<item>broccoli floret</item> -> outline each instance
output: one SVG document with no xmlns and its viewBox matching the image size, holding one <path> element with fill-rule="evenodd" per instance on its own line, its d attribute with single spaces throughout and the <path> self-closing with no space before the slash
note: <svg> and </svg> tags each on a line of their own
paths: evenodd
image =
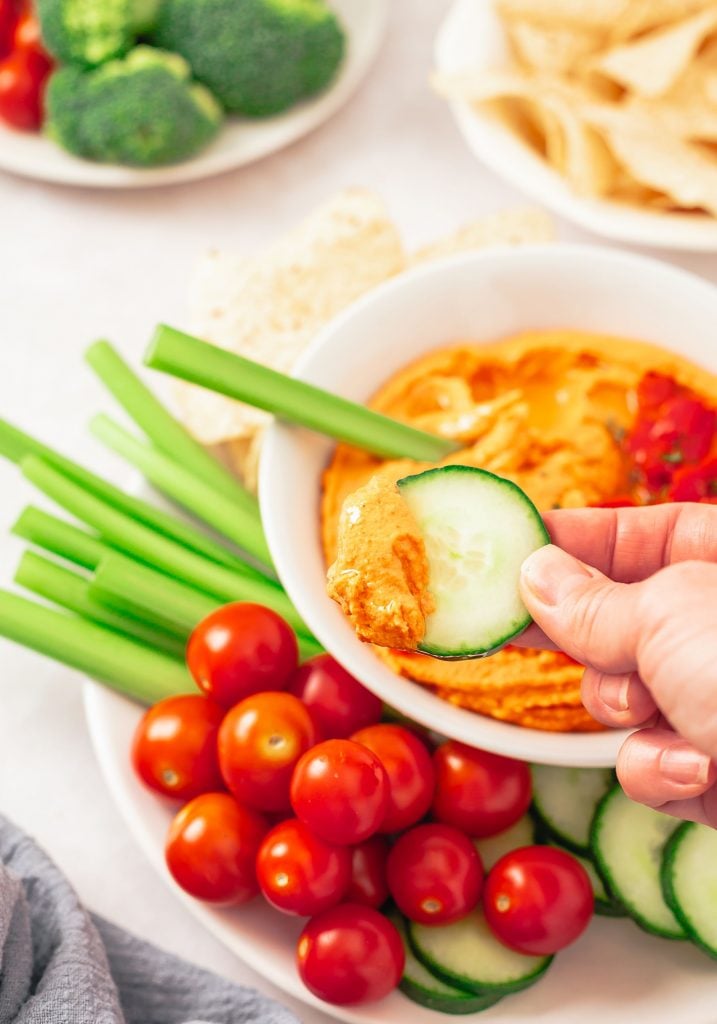
<svg viewBox="0 0 717 1024">
<path fill-rule="evenodd" d="M 277 113 L 326 87 L 340 66 L 345 50 L 345 34 L 337 18 L 322 0 L 163 0 L 153 38 L 156 44 L 179 53 L 188 60 L 197 79 L 209 87 L 228 111 L 252 117 L 262 117 Z"/>
<path fill-rule="evenodd" d="M 123 59 L 114 60 L 95 69 L 64 67 L 54 72 L 49 81 L 46 93 L 47 129 L 51 137 L 70 152 L 90 160 L 145 167 L 174 163 L 188 158 L 203 148 L 216 134 L 223 120 L 223 111 L 208 89 L 192 80 L 189 66 L 182 57 L 139 45 Z"/>
<path fill-rule="evenodd" d="M 148 32 L 156 21 L 160 0 L 37 0 L 37 10 L 42 38 L 48 50 L 61 62 L 90 66 L 95 66 L 126 53 L 131 49 L 138 35 Z"/>
</svg>

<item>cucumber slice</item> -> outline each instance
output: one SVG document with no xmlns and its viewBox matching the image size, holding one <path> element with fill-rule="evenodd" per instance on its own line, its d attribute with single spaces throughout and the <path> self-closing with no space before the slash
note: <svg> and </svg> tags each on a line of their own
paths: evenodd
<svg viewBox="0 0 717 1024">
<path fill-rule="evenodd" d="M 573 853 L 588 854 L 590 847 L 590 828 L 597 806 L 606 793 L 615 784 L 613 769 L 570 768 L 541 765 L 531 765 L 533 788 L 533 811 L 549 838 L 553 838 Z"/>
<path fill-rule="evenodd" d="M 513 825 L 504 831 L 493 836 L 472 840 L 479 854 L 486 874 L 503 855 L 521 847 L 533 845 L 535 841 L 535 826 L 530 816 L 526 814 Z"/>
<path fill-rule="evenodd" d="M 510 481 L 483 470 L 464 466 L 445 466 L 401 479 L 397 487 L 417 520 L 426 545 L 431 589 L 437 608 L 426 620 L 426 633 L 418 650 L 442 658 L 480 657 L 493 653 L 526 628 L 531 620 L 519 594 L 518 583 L 521 564 L 530 553 L 550 541 L 538 511 L 523 491 Z"/>
<path fill-rule="evenodd" d="M 663 898 L 660 875 L 663 850 L 666 842 L 679 825 L 679 820 L 629 800 L 617 784 L 608 792 L 599 805 L 593 823 L 591 835 L 591 846 L 595 863 L 608 891 L 623 904 L 628 914 L 646 931 L 671 939 L 685 939 L 687 934 Z"/>
<path fill-rule="evenodd" d="M 717 831 L 704 825 L 686 821 L 676 829 L 667 843 L 664 852 L 661 875 L 664 896 L 667 903 L 691 940 L 710 956 L 717 958 Z"/>
<path fill-rule="evenodd" d="M 505 995 L 529 987 L 545 973 L 553 957 L 531 956 L 512 951 L 498 941 L 488 927 L 482 912 L 478 910 L 457 922 L 442 926 L 430 926 L 409 922 L 408 927 L 409 941 L 417 957 L 432 973 L 453 986 L 478 995 Z"/>
<path fill-rule="evenodd" d="M 404 943 L 405 955 L 405 966 L 399 988 L 411 1001 L 439 1012 L 456 1015 L 475 1013 L 494 1005 L 501 997 L 497 995 L 473 995 L 444 982 L 431 973 L 416 957 L 412 950 L 407 937 L 406 921 L 396 910 L 387 915 L 399 932 Z"/>
</svg>

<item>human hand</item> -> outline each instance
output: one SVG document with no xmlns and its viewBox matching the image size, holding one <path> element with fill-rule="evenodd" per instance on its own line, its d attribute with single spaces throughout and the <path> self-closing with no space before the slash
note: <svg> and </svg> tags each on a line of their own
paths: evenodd
<svg viewBox="0 0 717 1024">
<path fill-rule="evenodd" d="M 717 506 L 686 503 L 639 508 L 558 510 L 544 516 L 553 544 L 537 551 L 522 565 L 521 594 L 535 622 L 516 642 L 523 646 L 557 647 L 587 666 L 582 683 L 583 703 L 598 721 L 613 727 L 642 727 L 627 738 L 619 753 L 616 771 L 627 796 L 673 815 L 717 826 L 717 629 Z"/>
</svg>

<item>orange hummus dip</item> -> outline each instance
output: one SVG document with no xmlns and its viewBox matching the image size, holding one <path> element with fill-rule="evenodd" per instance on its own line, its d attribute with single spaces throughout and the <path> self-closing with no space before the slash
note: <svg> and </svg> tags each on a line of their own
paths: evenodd
<svg viewBox="0 0 717 1024">
<path fill-rule="evenodd" d="M 717 402 L 717 378 L 676 355 L 644 342 L 567 330 L 531 332 L 491 344 L 465 343 L 438 350 L 406 367 L 384 385 L 369 404 L 371 408 L 425 430 L 456 440 L 462 447 L 439 464 L 477 466 L 512 480 L 528 494 L 540 511 L 596 504 L 628 492 L 630 469 L 619 441 L 635 416 L 635 388 L 646 371 L 658 371 Z M 562 653 L 506 648 L 487 659 L 457 662 L 441 661 L 411 651 L 420 641 L 421 623 L 430 610 L 426 560 L 418 528 L 395 488 L 396 480 L 430 467 L 410 460 L 386 461 L 341 444 L 324 474 L 321 510 L 321 532 L 327 567 L 336 562 L 341 531 L 340 559 L 329 575 L 329 591 L 343 606 L 359 635 L 387 645 L 374 650 L 396 672 L 429 687 L 449 702 L 504 720 L 555 731 L 599 729 L 579 700 L 583 668 Z M 361 572 L 351 573 L 366 558 L 372 559 L 372 579 L 382 581 L 370 595 L 360 591 Z M 363 517 L 364 530 L 351 531 L 351 516 Z"/>
</svg>

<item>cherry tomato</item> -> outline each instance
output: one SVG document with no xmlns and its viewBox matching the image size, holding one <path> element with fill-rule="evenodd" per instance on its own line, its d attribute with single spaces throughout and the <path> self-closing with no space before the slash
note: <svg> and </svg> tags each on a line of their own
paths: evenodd
<svg viewBox="0 0 717 1024">
<path fill-rule="evenodd" d="M 410 731 L 400 726 L 391 724 L 379 724 L 360 730 L 352 735 L 352 739 L 365 746 L 375 754 L 383 764 L 389 779 L 390 793 L 388 806 L 380 831 L 384 833 L 399 832 L 420 820 L 429 809 L 433 795 L 435 780 L 431 758 L 425 745 Z"/>
<path fill-rule="evenodd" d="M 346 894 L 351 878 L 351 853 L 346 847 L 329 844 L 312 833 L 309 828 L 297 819 L 290 819 L 274 827 L 266 836 L 258 853 L 256 866 L 260 887 L 266 899 L 276 908 L 286 913 L 310 917 L 339 903 Z"/>
<path fill-rule="evenodd" d="M 453 826 L 474 837 L 486 837 L 507 829 L 525 813 L 531 801 L 531 779 L 529 767 L 526 763 L 470 747 L 455 741 L 448 741 L 435 751 L 433 761 L 436 777 L 436 787 L 432 810 L 433 817 L 439 821 Z"/>
<path fill-rule="evenodd" d="M 486 920 L 498 939 L 510 948 L 523 953 L 535 955 L 550 955 L 573 943 L 589 924 L 594 908 L 594 896 L 590 879 L 581 864 L 568 853 L 550 846 L 530 846 L 515 850 L 502 857 L 490 870 L 484 889 L 483 898 Z"/>
<path fill-rule="evenodd" d="M 478 904 L 483 882 L 483 867 L 479 856 L 473 844 L 465 834 L 450 826 L 438 824 L 425 824 L 410 830 L 400 837 L 390 851 L 387 866 L 387 879 L 390 892 L 401 912 L 410 919 L 424 924 L 447 924 L 466 916 Z"/>
<path fill-rule="evenodd" d="M 298 699 L 291 694 L 268 692 L 247 697 L 228 712 L 219 730 L 218 751 L 221 774 L 229 790 L 242 802 L 265 812 L 288 812 L 290 808 L 290 786 L 292 774 L 299 759 L 318 739 L 313 721 L 308 711 Z"/>
<path fill-rule="evenodd" d="M 351 881 L 346 896 L 347 902 L 360 904 L 378 909 L 388 900 L 389 892 L 386 876 L 386 863 L 389 851 L 388 841 L 383 837 L 375 836 L 352 848 Z"/>
<path fill-rule="evenodd" d="M 141 779 L 148 787 L 164 795 L 185 800 L 206 792 L 223 789 L 217 754 L 217 737 L 224 714 L 223 708 L 201 695 L 178 695 L 164 699 L 145 712 L 135 731 L 131 754 L 133 766 Z"/>
<path fill-rule="evenodd" d="M 239 804 L 226 793 L 208 793 L 195 798 L 181 809 L 170 826 L 165 851 L 166 862 L 175 881 L 189 894 L 201 900 L 223 905 L 236 905 L 247 902 L 257 894 L 259 888 L 256 876 L 255 860 L 268 826 L 264 818 L 258 813 Z"/>
<path fill-rule="evenodd" d="M 0 62 L 0 118 L 16 129 L 27 131 L 36 131 L 41 127 L 44 114 L 43 106 L 45 85 L 53 66 L 49 57 L 43 52 L 34 48 L 17 49 Z"/>
<path fill-rule="evenodd" d="M 380 759 L 363 745 L 347 739 L 332 739 L 319 744 L 306 752 L 295 767 L 291 784 L 291 802 L 296 815 L 319 836 L 329 842 L 345 845 L 360 843 L 376 832 L 382 824 L 389 803 L 389 780 Z"/>
<path fill-rule="evenodd" d="M 382 702 L 351 675 L 329 654 L 321 654 L 305 662 L 295 674 L 288 689 L 303 701 L 314 717 L 320 732 L 326 738 L 346 738 L 358 729 L 379 722 L 382 711 Z"/>
<path fill-rule="evenodd" d="M 264 691 L 277 691 L 285 689 L 298 664 L 298 647 L 296 637 L 290 626 L 272 610 L 257 604 L 237 602 L 223 606 L 205 618 L 191 634 L 187 649 L 187 661 L 189 669 L 200 689 L 228 709 L 247 696 Z"/>
<path fill-rule="evenodd" d="M 6 57 L 14 47 L 14 37 L 18 13 L 18 6 L 15 0 L 0 0 L 0 58 Z"/>
<path fill-rule="evenodd" d="M 308 989 L 319 998 L 334 1005 L 356 1005 L 376 1001 L 388 995 L 399 984 L 405 965 L 405 954 L 402 940 L 394 925 L 374 909 L 356 904 L 345 904 L 327 911 L 311 920 L 303 930 L 297 945 L 297 963 L 300 976 Z"/>
<path fill-rule="evenodd" d="M 19 16 L 13 27 L 12 42 L 12 49 L 33 49 L 44 52 L 39 23 L 37 18 L 31 10 L 26 9 Z"/>
</svg>

